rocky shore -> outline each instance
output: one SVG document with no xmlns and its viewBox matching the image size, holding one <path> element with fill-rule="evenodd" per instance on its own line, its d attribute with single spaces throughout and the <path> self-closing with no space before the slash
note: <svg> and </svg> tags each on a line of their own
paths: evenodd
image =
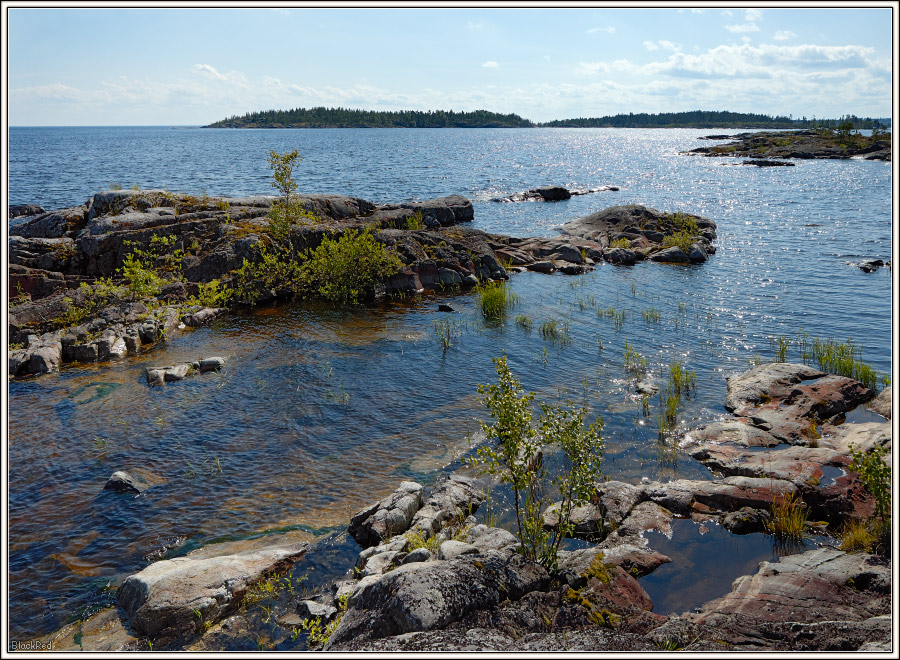
<svg viewBox="0 0 900 660">
<path fill-rule="evenodd" d="M 726 144 L 695 148 L 686 153 L 716 157 L 725 156 L 765 160 L 770 159 L 846 159 L 855 158 L 868 160 L 891 161 L 891 146 L 890 135 L 866 136 L 848 133 L 844 135 L 827 129 L 817 130 L 804 130 L 744 133 L 733 135 L 710 135 L 699 139 L 714 140 L 732 140 Z M 744 162 L 761 166 L 772 166 L 775 162 Z"/>
<path fill-rule="evenodd" d="M 306 215 L 281 236 L 274 231 L 271 212 L 279 197 L 196 197 L 159 190 L 121 190 L 99 193 L 80 206 L 50 212 L 30 205 L 13 208 L 20 215 L 9 236 L 10 288 L 8 373 L 12 377 L 57 371 L 63 363 L 104 361 L 140 354 L 179 331 L 208 322 L 229 309 L 207 293 L 230 290 L 244 263 L 259 264 L 276 248 L 297 256 L 317 248 L 326 239 L 371 229 L 376 240 L 400 259 L 400 269 L 364 292 L 368 298 L 433 290 L 468 289 L 488 280 L 507 280 L 509 273 L 523 270 L 574 275 L 587 272 L 603 261 L 624 266 L 646 259 L 677 264 L 703 263 L 715 251 L 716 223 L 692 214 L 663 212 L 637 205 L 612 207 L 566 224 L 560 237 L 522 238 L 486 233 L 465 225 L 475 217 L 471 202 L 460 195 L 412 203 L 377 205 L 358 198 L 333 195 L 296 196 Z M 122 274 L 133 254 L 146 253 L 157 244 L 166 247 L 157 259 L 169 263 L 158 294 L 122 293 Z M 260 279 L 243 284 L 254 289 L 257 303 L 293 295 L 281 282 Z"/>
<path fill-rule="evenodd" d="M 116 595 L 117 606 L 44 638 L 58 650 L 250 650 L 247 639 L 268 650 L 304 635 L 311 649 L 330 651 L 709 651 L 892 651 L 891 607 L 892 575 L 890 553 L 840 550 L 837 534 L 851 522 L 872 519 L 877 503 L 851 464 L 852 450 L 891 449 L 890 388 L 877 394 L 857 381 L 797 364 L 773 363 L 758 366 L 727 380 L 726 407 L 734 416 L 687 433 L 681 448 L 711 468 L 712 480 L 597 482 L 593 501 L 575 511 L 576 535 L 586 539 L 581 549 L 560 552 L 558 566 L 549 568 L 523 557 L 514 533 L 479 522 L 476 515 L 491 484 L 476 474 L 453 473 L 430 487 L 403 481 L 393 493 L 354 515 L 347 530 L 360 549 L 341 575 L 300 593 L 278 586 L 290 579 L 289 566 L 302 559 L 310 566 L 335 538 L 299 543 L 275 536 L 236 552 L 226 544 L 201 548 L 185 556 L 157 561 L 121 582 Z M 739 578 L 720 596 L 691 611 L 665 616 L 656 613 L 640 579 L 674 560 L 652 549 L 647 531 L 669 532 L 676 519 L 690 519 L 703 526 L 720 526 L 735 534 L 770 533 L 774 504 L 785 497 L 798 499 L 808 513 L 804 541 L 774 546 L 778 561 L 762 561 L 756 572 Z M 866 405 L 884 421 L 845 422 L 847 413 Z M 557 522 L 553 505 L 544 512 L 544 525 L 551 529 Z"/>
</svg>

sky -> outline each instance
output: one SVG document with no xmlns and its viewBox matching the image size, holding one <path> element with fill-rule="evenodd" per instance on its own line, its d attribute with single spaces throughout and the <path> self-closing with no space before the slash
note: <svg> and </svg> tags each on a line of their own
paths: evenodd
<svg viewBox="0 0 900 660">
<path fill-rule="evenodd" d="M 485 110 L 517 114 L 534 121 L 628 113 L 715 110 L 828 118 L 849 114 L 865 117 L 891 117 L 894 16 L 889 3 L 869 8 L 782 8 L 771 6 L 691 9 L 687 7 L 486 8 L 482 7 L 416 8 L 290 7 L 248 8 L 122 7 L 110 8 L 20 6 L 6 4 L 5 87 L 8 125 L 202 125 L 251 111 L 321 106 L 386 110 Z"/>
</svg>

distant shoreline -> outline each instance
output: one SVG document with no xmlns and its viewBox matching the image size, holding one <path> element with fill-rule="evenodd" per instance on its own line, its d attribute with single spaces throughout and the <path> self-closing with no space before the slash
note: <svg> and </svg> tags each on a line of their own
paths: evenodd
<svg viewBox="0 0 900 660">
<path fill-rule="evenodd" d="M 795 119 L 791 116 L 771 116 L 755 113 L 739 113 L 723 111 L 698 111 L 653 114 L 643 113 L 586 118 L 582 117 L 542 122 L 533 122 L 516 114 L 503 114 L 482 110 L 468 112 L 442 111 L 377 111 L 318 107 L 252 112 L 208 124 L 203 128 L 687 128 L 710 129 L 773 129 L 836 128 L 849 122 L 855 129 L 886 128 L 891 119 L 861 118 L 848 114 L 838 119 Z"/>
</svg>

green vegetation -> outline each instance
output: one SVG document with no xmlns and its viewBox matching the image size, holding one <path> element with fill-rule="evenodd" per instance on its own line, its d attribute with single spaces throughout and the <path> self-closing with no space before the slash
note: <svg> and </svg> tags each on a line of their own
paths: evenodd
<svg viewBox="0 0 900 660">
<path fill-rule="evenodd" d="M 54 320 L 65 326 L 77 325 L 106 306 L 121 298 L 125 293 L 125 289 L 115 284 L 111 278 L 99 278 L 91 284 L 84 282 L 79 285 L 78 294 L 79 302 L 75 302 L 72 297 L 65 297 L 64 301 L 68 306 L 66 313 Z"/>
<path fill-rule="evenodd" d="M 766 531 L 781 542 L 801 542 L 805 532 L 807 516 L 804 503 L 791 494 L 776 496 L 773 500 L 771 511 L 773 517 L 765 523 Z"/>
<path fill-rule="evenodd" d="M 739 113 L 723 111 L 697 111 L 650 114 L 646 113 L 632 113 L 594 118 L 582 118 L 551 121 L 540 125 L 545 127 L 634 128 L 673 128 L 677 127 L 710 128 L 798 128 L 835 127 L 841 122 L 852 121 L 857 128 L 873 128 L 880 125 L 878 120 L 869 118 L 863 119 L 850 115 L 837 119 L 808 119 L 804 117 L 795 120 L 792 116 L 774 116 L 752 113 Z"/>
<path fill-rule="evenodd" d="M 631 249 L 631 241 L 626 238 L 620 238 L 611 242 L 609 246 L 611 248 L 618 248 Z"/>
<path fill-rule="evenodd" d="M 314 292 L 329 301 L 346 304 L 358 304 L 361 297 L 371 292 L 376 282 L 393 275 L 402 267 L 402 262 L 395 252 L 382 243 L 369 230 L 358 233 L 355 229 L 348 229 L 337 240 L 326 236 L 318 247 L 305 254 L 306 259 L 302 266 L 303 279 Z"/>
<path fill-rule="evenodd" d="M 235 115 L 206 126 L 212 128 L 331 128 L 335 127 L 356 128 L 380 127 L 437 128 L 545 127 L 630 128 L 804 128 L 827 127 L 832 128 L 849 121 L 857 128 L 874 129 L 881 126 L 877 119 L 867 118 L 863 119 L 850 115 L 838 119 L 794 118 L 790 116 L 772 116 L 755 113 L 739 113 L 723 111 L 697 111 L 662 113 L 632 113 L 589 118 L 570 118 L 536 124 L 515 114 L 502 114 L 481 110 L 470 112 L 436 111 L 374 111 L 340 108 L 313 107 L 290 110 L 272 110 Z"/>
<path fill-rule="evenodd" d="M 520 383 L 509 370 L 505 356 L 494 360 L 499 379 L 498 385 L 479 385 L 480 401 L 486 406 L 495 422 L 491 424 L 482 422 L 481 426 L 490 444 L 481 445 L 467 462 L 512 486 L 520 551 L 526 556 L 550 568 L 556 568 L 559 546 L 563 538 L 573 532 L 571 514 L 575 507 L 587 502 L 593 494 L 595 481 L 601 478 L 602 440 L 600 434 L 603 424 L 601 417 L 585 429 L 584 419 L 588 411 L 583 408 L 571 410 L 544 404 L 536 425 L 532 423 L 531 407 L 535 397 L 534 393 L 524 393 Z M 557 509 L 559 524 L 551 531 L 545 530 L 542 512 L 546 504 L 545 491 L 548 482 L 543 450 L 556 445 L 562 450 L 562 465 L 550 481 L 558 489 L 561 499 Z"/>
<path fill-rule="evenodd" d="M 851 445 L 852 455 L 852 462 L 849 468 L 857 473 L 865 488 L 876 499 L 876 514 L 884 525 L 889 523 L 891 500 L 891 465 L 884 460 L 888 450 L 882 445 L 875 446 L 867 453 L 862 452 L 858 446 Z"/>
<path fill-rule="evenodd" d="M 842 531 L 841 538 L 840 549 L 846 552 L 870 552 L 878 539 L 878 535 L 865 520 L 852 519 L 844 527 Z"/>
<path fill-rule="evenodd" d="M 640 375 L 646 372 L 647 364 L 646 358 L 638 353 L 634 348 L 626 339 L 625 343 L 624 360 L 624 367 L 625 371 L 633 375 Z"/>
<path fill-rule="evenodd" d="M 336 238 L 326 236 L 317 248 L 298 254 L 290 247 L 266 247 L 265 243 L 260 243 L 260 259 L 254 262 L 245 258 L 241 267 L 234 272 L 235 297 L 239 302 L 254 304 L 265 291 L 273 290 L 280 295 L 299 295 L 309 293 L 339 304 L 358 304 L 362 297 L 372 292 L 377 282 L 396 273 L 403 264 L 395 252 L 382 243 L 368 230 L 361 232 L 351 229 Z"/>
<path fill-rule="evenodd" d="M 512 292 L 505 281 L 490 281 L 479 284 L 476 288 L 476 294 L 478 298 L 478 305 L 485 319 L 492 322 L 500 322 L 504 319 L 506 314 L 519 300 L 519 296 Z"/>
<path fill-rule="evenodd" d="M 283 196 L 269 208 L 269 225 L 271 233 L 276 239 L 281 240 L 289 234 L 291 227 L 305 219 L 311 222 L 319 222 L 320 218 L 305 209 L 299 201 L 295 199 L 297 185 L 292 176 L 293 169 L 301 159 L 296 148 L 292 151 L 280 154 L 271 149 L 268 159 L 269 166 L 273 171 L 273 180 L 271 184 Z"/>
<path fill-rule="evenodd" d="M 518 314 L 515 318 L 516 325 L 525 330 L 530 331 L 533 325 L 532 320 L 528 315 Z"/>
<path fill-rule="evenodd" d="M 316 647 L 325 644 L 336 629 L 347 609 L 347 605 L 350 594 L 344 594 L 338 598 L 338 612 L 333 620 L 327 624 L 324 623 L 321 617 L 315 617 L 311 619 L 304 619 L 300 624 L 299 628 L 294 628 L 293 633 L 293 639 L 296 639 L 300 630 L 305 630 L 308 632 L 307 643 L 309 647 Z"/>
<path fill-rule="evenodd" d="M 174 234 L 166 236 L 153 235 L 146 249 L 140 249 L 134 241 L 124 241 L 123 246 L 131 248 L 131 252 L 127 255 L 119 272 L 126 282 L 126 287 L 133 300 L 156 296 L 167 282 L 175 281 L 181 279 L 181 270 L 184 253 L 182 249 L 174 249 L 177 238 Z"/>
<path fill-rule="evenodd" d="M 358 128 L 400 127 L 413 128 L 481 128 L 514 127 L 532 127 L 533 123 L 515 114 L 502 114 L 481 110 L 466 112 L 442 111 L 375 111 L 341 108 L 314 107 L 309 109 L 301 108 L 290 110 L 272 110 L 246 113 L 242 116 L 235 116 L 210 124 L 210 128 L 329 128 L 337 127 Z"/>
<path fill-rule="evenodd" d="M 567 344 L 571 342 L 569 335 L 569 326 L 568 321 L 560 322 L 556 320 L 549 320 L 541 323 L 539 330 L 541 337 L 546 340 Z"/>
<path fill-rule="evenodd" d="M 434 322 L 434 330 L 441 343 L 444 354 L 448 350 L 456 338 L 462 334 L 463 325 L 455 320 L 443 319 L 436 319 Z"/>
<path fill-rule="evenodd" d="M 775 350 L 775 362 L 780 363 L 785 363 L 787 351 L 792 341 L 787 337 L 783 335 L 778 337 L 771 337 L 770 342 L 773 346 Z"/>
<path fill-rule="evenodd" d="M 832 339 L 821 340 L 817 337 L 808 342 L 808 336 L 801 332 L 801 345 L 804 363 L 813 358 L 823 371 L 852 378 L 873 389 L 877 386 L 878 378 L 877 373 L 868 365 L 861 361 L 861 349 L 853 344 L 852 340 L 848 339 L 842 344 Z"/>
<path fill-rule="evenodd" d="M 659 323 L 661 319 L 661 315 L 659 311 L 654 308 L 650 308 L 642 311 L 642 317 L 646 323 Z"/>
</svg>

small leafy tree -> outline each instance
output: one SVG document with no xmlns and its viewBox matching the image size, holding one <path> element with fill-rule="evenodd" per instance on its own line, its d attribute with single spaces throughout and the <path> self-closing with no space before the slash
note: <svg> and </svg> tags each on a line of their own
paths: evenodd
<svg viewBox="0 0 900 660">
<path fill-rule="evenodd" d="M 283 196 L 269 208 L 270 230 L 276 239 L 281 239 L 287 236 L 292 226 L 304 218 L 314 221 L 318 221 L 317 217 L 305 209 L 295 197 L 297 185 L 292 176 L 293 168 L 302 160 L 296 149 L 281 155 L 271 149 L 268 159 L 269 166 L 273 171 L 273 180 L 271 184 Z"/>
<path fill-rule="evenodd" d="M 576 507 L 589 501 L 594 492 L 594 483 L 601 477 L 602 439 L 600 434 L 603 424 L 601 417 L 585 429 L 586 409 L 569 410 L 544 404 L 537 424 L 533 426 L 531 408 L 535 395 L 524 391 L 509 369 L 505 356 L 494 360 L 499 379 L 498 385 L 479 385 L 478 392 L 496 422 L 480 424 L 487 438 L 497 443 L 480 445 L 468 462 L 510 485 L 513 490 L 518 535 L 523 555 L 555 570 L 561 540 L 575 530 L 570 516 Z M 545 493 L 547 474 L 543 448 L 557 445 L 562 451 L 561 468 L 550 480 L 557 488 L 562 499 L 557 510 L 559 521 L 553 530 L 546 530 L 542 511 L 548 502 Z"/>
</svg>

